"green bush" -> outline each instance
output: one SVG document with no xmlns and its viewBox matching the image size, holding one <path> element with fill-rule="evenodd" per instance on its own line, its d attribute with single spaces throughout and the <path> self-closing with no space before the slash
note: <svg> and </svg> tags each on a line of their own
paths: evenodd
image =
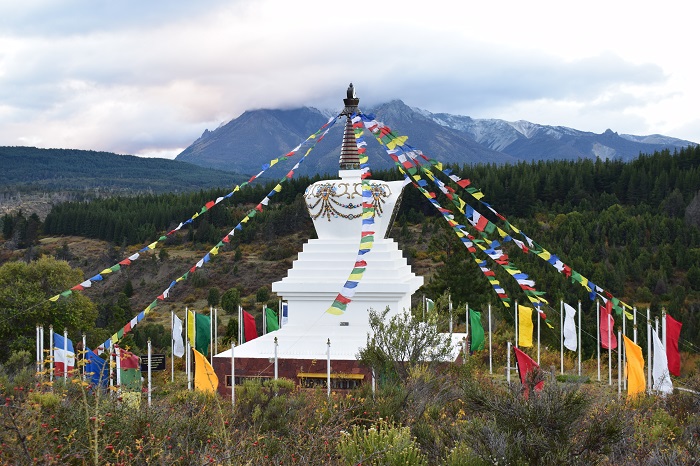
<svg viewBox="0 0 700 466">
<path fill-rule="evenodd" d="M 338 453 L 345 464 L 352 465 L 364 464 L 369 465 L 427 465 L 427 461 L 411 436 L 410 428 L 397 426 L 384 420 L 380 420 L 376 426 L 366 428 L 353 425 L 351 432 L 344 432 L 338 445 Z"/>
</svg>

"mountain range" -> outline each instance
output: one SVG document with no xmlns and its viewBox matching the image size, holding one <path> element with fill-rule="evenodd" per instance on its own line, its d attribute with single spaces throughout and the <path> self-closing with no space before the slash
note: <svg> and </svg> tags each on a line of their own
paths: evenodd
<svg viewBox="0 0 700 466">
<path fill-rule="evenodd" d="M 408 106 L 398 99 L 366 110 L 361 108 L 364 113 L 371 113 L 399 134 L 408 136 L 408 143 L 431 157 L 443 162 L 462 165 L 483 164 L 509 164 L 542 160 L 615 159 L 629 161 L 643 153 L 648 154 L 666 149 L 673 150 L 696 143 L 657 134 L 645 136 L 619 134 L 609 129 L 600 134 L 559 126 L 549 126 L 523 121 L 510 122 L 497 119 L 474 119 L 467 116 L 438 113 Z M 335 113 L 310 107 L 286 110 L 272 109 L 251 110 L 212 131 L 206 130 L 204 134 L 177 156 L 177 160 L 205 167 L 250 174 L 257 173 L 262 165 L 288 152 L 323 125 Z M 343 122 L 339 121 L 305 160 L 299 171 L 305 174 L 337 172 L 342 134 Z M 394 165 L 379 145 L 369 141 L 367 151 L 371 167 L 388 168 Z"/>
</svg>

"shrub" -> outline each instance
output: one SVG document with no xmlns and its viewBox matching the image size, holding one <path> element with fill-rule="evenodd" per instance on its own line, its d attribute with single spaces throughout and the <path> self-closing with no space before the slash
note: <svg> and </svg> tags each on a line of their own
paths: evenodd
<svg viewBox="0 0 700 466">
<path fill-rule="evenodd" d="M 364 464 L 369 465 L 426 465 L 427 461 L 411 436 L 409 427 L 400 427 L 381 419 L 376 426 L 368 428 L 353 426 L 350 433 L 344 432 L 338 445 L 338 452 L 345 464 L 352 465 Z"/>
</svg>

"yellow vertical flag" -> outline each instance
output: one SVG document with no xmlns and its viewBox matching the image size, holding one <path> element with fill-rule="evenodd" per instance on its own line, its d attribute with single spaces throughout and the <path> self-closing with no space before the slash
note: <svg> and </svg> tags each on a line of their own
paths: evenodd
<svg viewBox="0 0 700 466">
<path fill-rule="evenodd" d="M 641 347 L 637 345 L 630 339 L 623 335 L 626 355 L 626 369 L 628 381 L 628 397 L 633 397 L 640 393 L 644 392 L 646 388 L 646 383 L 644 373 L 644 359 L 643 359 Z"/>
<path fill-rule="evenodd" d="M 195 389 L 207 392 L 216 393 L 219 383 L 218 378 L 213 368 L 207 359 L 200 353 L 196 350 L 193 349 L 195 364 L 195 370 L 194 383 Z"/>
<path fill-rule="evenodd" d="M 533 325 L 532 318 L 533 308 L 524 306 L 518 306 L 518 340 L 519 338 L 518 347 L 532 347 L 533 345 L 532 339 L 533 333 Z"/>
<path fill-rule="evenodd" d="M 195 338 L 196 334 L 195 323 L 195 313 L 192 311 L 187 311 L 186 318 L 187 319 L 186 323 L 187 327 L 187 337 L 190 343 L 190 345 L 193 349 L 196 345 L 196 342 Z"/>
</svg>

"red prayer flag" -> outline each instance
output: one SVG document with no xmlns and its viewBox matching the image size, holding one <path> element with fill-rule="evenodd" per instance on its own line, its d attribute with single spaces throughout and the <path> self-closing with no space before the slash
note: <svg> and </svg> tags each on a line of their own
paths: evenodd
<svg viewBox="0 0 700 466">
<path fill-rule="evenodd" d="M 255 320 L 253 316 L 249 313 L 247 311 L 243 311 L 244 331 L 244 337 L 246 342 L 252 341 L 254 339 L 258 337 Z"/>
<path fill-rule="evenodd" d="M 614 319 L 611 314 L 612 308 L 612 301 L 608 300 L 605 306 L 600 308 L 600 335 L 601 347 L 605 349 L 617 349 L 617 340 L 614 331 Z"/>
<path fill-rule="evenodd" d="M 124 350 L 120 350 L 120 365 L 121 369 L 140 369 L 140 360 L 138 356 L 130 352 Z"/>
<path fill-rule="evenodd" d="M 680 355 L 678 345 L 682 324 L 681 322 L 677 321 L 668 314 L 666 314 L 666 350 L 669 372 L 673 375 L 680 376 Z"/>
<path fill-rule="evenodd" d="M 540 367 L 537 363 L 525 353 L 513 345 L 513 351 L 514 349 L 519 374 L 521 382 L 525 389 L 524 393 L 526 397 L 528 396 L 527 379 L 527 375 L 534 369 Z M 540 381 L 534 386 L 536 391 L 542 390 L 544 385 L 544 381 Z"/>
</svg>

